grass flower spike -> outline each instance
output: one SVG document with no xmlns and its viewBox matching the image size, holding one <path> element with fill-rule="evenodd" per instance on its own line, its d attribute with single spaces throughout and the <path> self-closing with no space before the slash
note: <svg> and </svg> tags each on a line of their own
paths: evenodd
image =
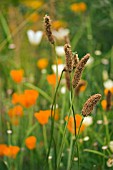
<svg viewBox="0 0 113 170">
<path fill-rule="evenodd" d="M 71 46 L 69 44 L 65 44 L 64 48 L 66 60 L 66 71 L 67 71 L 71 72 L 72 70 L 72 55 Z"/>
<path fill-rule="evenodd" d="M 54 40 L 51 29 L 51 20 L 49 16 L 47 15 L 45 15 L 44 20 L 45 28 L 46 34 L 48 38 L 48 39 L 52 45 L 53 44 L 55 43 Z"/>
<path fill-rule="evenodd" d="M 87 62 L 90 56 L 90 54 L 86 54 L 79 62 L 77 65 L 74 75 L 72 82 L 73 88 L 75 88 L 78 84 L 80 80 L 82 74 L 83 68 L 84 70 L 85 65 Z"/>
<path fill-rule="evenodd" d="M 96 95 L 92 95 L 85 103 L 82 110 L 82 114 L 83 116 L 87 116 L 92 112 L 94 107 L 95 107 L 97 103 L 101 98 L 101 94 L 94 94 Z"/>
</svg>

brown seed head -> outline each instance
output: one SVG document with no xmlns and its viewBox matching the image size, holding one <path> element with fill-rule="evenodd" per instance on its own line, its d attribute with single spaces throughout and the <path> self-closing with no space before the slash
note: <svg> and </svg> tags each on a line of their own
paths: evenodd
<svg viewBox="0 0 113 170">
<path fill-rule="evenodd" d="M 54 40 L 51 29 L 51 20 L 49 16 L 47 15 L 45 15 L 44 20 L 45 29 L 46 33 L 47 36 L 49 41 L 50 41 L 51 44 L 54 44 L 55 43 Z"/>
<path fill-rule="evenodd" d="M 112 94 L 110 90 L 109 89 L 106 97 L 107 104 L 106 109 L 106 110 L 110 110 L 112 106 Z"/>
<path fill-rule="evenodd" d="M 65 54 L 66 58 L 66 70 L 70 72 L 72 71 L 72 55 L 71 46 L 69 44 L 65 44 L 64 47 Z"/>
<path fill-rule="evenodd" d="M 65 72 L 66 85 L 67 89 L 70 90 L 70 75 L 68 71 Z"/>
<path fill-rule="evenodd" d="M 90 54 L 86 54 L 79 62 L 77 65 L 74 75 L 72 82 L 73 88 L 75 88 L 77 86 L 82 74 L 83 68 L 84 70 L 85 65 L 87 62 L 90 56 Z"/>
<path fill-rule="evenodd" d="M 74 70 L 79 62 L 78 54 L 74 54 L 72 61 L 73 68 Z"/>
<path fill-rule="evenodd" d="M 101 94 L 94 94 L 96 95 L 92 95 L 85 103 L 82 110 L 82 114 L 83 116 L 87 116 L 91 113 L 93 109 L 96 105 L 97 103 L 101 98 Z"/>
</svg>

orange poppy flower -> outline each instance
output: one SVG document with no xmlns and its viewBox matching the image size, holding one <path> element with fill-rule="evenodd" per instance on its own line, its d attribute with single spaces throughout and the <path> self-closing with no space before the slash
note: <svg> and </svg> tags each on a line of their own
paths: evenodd
<svg viewBox="0 0 113 170">
<path fill-rule="evenodd" d="M 34 9 L 39 8 L 43 5 L 43 2 L 41 1 L 31 0 L 33 1 L 24 0 L 23 4 L 24 4 L 28 7 L 30 7 Z"/>
<path fill-rule="evenodd" d="M 32 149 L 36 148 L 36 137 L 34 136 L 28 136 L 30 137 L 26 138 L 25 143 L 27 148 L 31 150 L 34 150 Z"/>
<path fill-rule="evenodd" d="M 7 145 L 5 144 L 0 144 L 0 156 L 4 156 L 4 150 L 6 149 Z"/>
<path fill-rule="evenodd" d="M 8 114 L 10 118 L 15 117 L 13 116 L 22 117 L 23 115 L 23 110 L 22 106 L 18 105 L 9 110 Z"/>
<path fill-rule="evenodd" d="M 107 95 L 109 90 L 113 95 L 113 87 L 109 89 L 105 89 L 104 92 L 104 94 Z"/>
<path fill-rule="evenodd" d="M 36 90 L 25 90 L 23 94 L 20 94 L 14 93 L 12 97 L 12 103 L 14 104 L 19 103 L 25 107 L 28 108 L 35 104 L 39 94 Z"/>
<path fill-rule="evenodd" d="M 40 111 L 35 113 L 34 115 L 35 117 L 41 125 L 44 125 L 48 123 L 48 120 L 50 116 L 51 112 L 51 110 L 43 110 L 45 111 L 41 110 Z"/>
<path fill-rule="evenodd" d="M 106 100 L 102 100 L 101 103 L 103 109 L 106 110 L 107 105 L 107 101 Z"/>
<path fill-rule="evenodd" d="M 50 85 L 55 86 L 56 84 L 56 74 L 49 74 L 51 75 L 47 75 L 47 80 Z M 59 79 L 59 78 L 58 77 L 58 79 Z"/>
<path fill-rule="evenodd" d="M 20 102 L 23 106 L 27 108 L 30 107 L 35 104 L 39 94 L 38 93 L 36 90 L 26 90 L 25 89 L 24 94 L 22 94 L 20 98 Z"/>
<path fill-rule="evenodd" d="M 70 6 L 71 10 L 75 12 L 85 12 L 87 8 L 86 4 L 83 2 L 79 2 L 81 3 L 75 3 Z"/>
<path fill-rule="evenodd" d="M 58 29 L 66 26 L 67 25 L 64 21 L 56 20 L 57 21 L 53 21 L 52 24 L 53 29 L 58 30 Z"/>
<path fill-rule="evenodd" d="M 13 92 L 12 99 L 12 103 L 15 104 L 19 103 L 20 101 L 20 94 L 14 93 Z"/>
<path fill-rule="evenodd" d="M 10 74 L 12 79 L 13 79 L 13 81 L 17 83 L 21 83 L 23 78 L 24 71 L 21 69 L 19 70 L 11 70 Z"/>
<path fill-rule="evenodd" d="M 68 115 L 67 117 L 66 115 L 65 120 L 68 121 L 68 123 L 67 127 L 69 131 L 73 134 L 75 133 L 74 124 L 74 120 L 73 116 L 70 116 L 69 118 L 69 122 L 68 120 Z M 75 115 L 76 123 L 76 131 L 78 134 L 78 130 L 82 119 L 82 116 L 78 114 Z M 85 129 L 85 125 L 82 124 L 80 131 L 81 132 Z"/>
<path fill-rule="evenodd" d="M 20 150 L 21 149 L 17 146 L 7 146 L 4 150 L 4 155 L 11 158 L 16 158 L 17 155 Z"/>
<path fill-rule="evenodd" d="M 41 58 L 43 59 L 39 59 L 37 62 L 37 67 L 42 70 L 43 69 L 45 69 L 48 65 L 48 60 L 45 58 Z"/>
</svg>

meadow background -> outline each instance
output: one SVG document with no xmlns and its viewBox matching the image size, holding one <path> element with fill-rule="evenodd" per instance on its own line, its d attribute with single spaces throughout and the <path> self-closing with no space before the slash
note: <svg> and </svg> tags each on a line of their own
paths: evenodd
<svg viewBox="0 0 113 170">
<path fill-rule="evenodd" d="M 19 0 L 0 0 L 0 170 L 68 170 L 72 169 L 87 170 L 105 170 L 113 168 L 113 103 L 112 99 L 113 91 L 113 5 L 113 0 L 97 0 L 93 1 L 85 0 L 82 1 L 78 0 Z M 88 53 L 90 53 L 90 58 L 87 63 L 83 72 L 81 80 L 81 84 L 78 89 L 72 89 L 71 80 L 74 73 L 71 74 L 71 78 L 64 71 L 58 88 L 58 82 L 62 71 L 65 66 L 65 58 L 64 45 L 70 43 L 73 55 L 77 53 L 80 59 Z M 101 99 L 88 117 L 85 117 L 81 127 L 80 123 L 83 117 L 81 111 L 86 100 L 92 95 L 98 93 L 102 95 Z M 45 32 L 44 17 L 47 14 L 51 19 L 51 28 L 55 42 L 55 46 L 49 42 Z M 78 134 L 74 134 L 74 128 L 73 124 L 74 114 L 76 119 L 76 129 Z M 59 91 L 56 92 L 57 86 Z M 72 97 L 74 94 L 74 101 Z M 70 118 L 68 118 L 70 113 Z"/>
</svg>

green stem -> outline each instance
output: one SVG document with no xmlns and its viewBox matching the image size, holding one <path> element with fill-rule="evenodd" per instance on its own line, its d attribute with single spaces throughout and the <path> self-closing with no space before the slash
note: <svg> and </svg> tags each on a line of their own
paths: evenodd
<svg viewBox="0 0 113 170">
<path fill-rule="evenodd" d="M 71 139 L 69 151 L 68 162 L 67 166 L 67 170 L 71 169 L 70 168 L 71 158 L 73 147 L 73 135 L 71 135 Z"/>
<path fill-rule="evenodd" d="M 53 138 L 54 126 L 54 122 L 55 112 L 54 110 L 54 115 L 52 114 L 53 112 L 54 106 L 56 99 L 57 92 L 62 78 L 64 70 L 63 70 L 61 74 L 60 79 L 56 88 L 55 95 L 54 96 L 52 105 L 51 110 L 51 135 L 49 147 L 47 155 L 47 161 L 48 159 L 48 158 L 50 151 L 52 143 Z"/>
<path fill-rule="evenodd" d="M 79 130 L 78 128 L 78 133 L 76 137 L 73 145 L 73 149 L 71 162 L 71 166 L 70 170 L 72 167 L 72 163 L 74 158 L 75 152 L 74 147 L 75 149 L 75 144 L 77 143 L 78 145 L 77 141 L 78 143 L 78 139 L 79 137 L 80 131 L 84 118 L 83 116 L 82 119 L 80 123 Z M 79 150 L 78 146 L 77 144 L 77 149 L 78 163 L 78 170 L 80 166 Z"/>
</svg>

